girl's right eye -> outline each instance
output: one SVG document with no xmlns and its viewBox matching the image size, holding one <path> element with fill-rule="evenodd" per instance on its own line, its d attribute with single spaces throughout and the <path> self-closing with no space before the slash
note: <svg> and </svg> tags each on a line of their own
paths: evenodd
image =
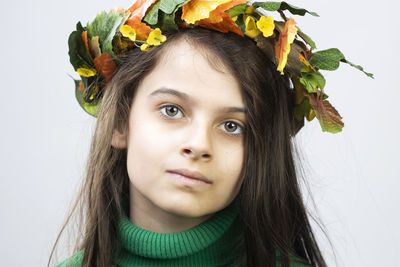
<svg viewBox="0 0 400 267">
<path fill-rule="evenodd" d="M 180 119 L 178 118 L 183 118 L 183 116 L 181 117 L 175 117 L 179 112 L 183 115 L 182 111 L 175 105 L 167 105 L 163 106 L 159 109 L 162 115 L 168 118 L 175 118 Z"/>
</svg>

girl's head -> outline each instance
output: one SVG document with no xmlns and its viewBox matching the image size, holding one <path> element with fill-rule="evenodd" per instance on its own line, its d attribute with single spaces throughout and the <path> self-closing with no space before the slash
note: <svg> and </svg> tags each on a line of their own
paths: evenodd
<svg viewBox="0 0 400 267">
<path fill-rule="evenodd" d="M 104 141 L 112 146 L 110 150 L 127 149 L 126 172 L 132 186 L 130 194 L 136 201 L 148 202 L 162 210 L 187 217 L 200 217 L 213 214 L 227 206 L 238 194 L 244 177 L 248 177 L 246 184 L 255 182 L 254 176 L 261 163 L 256 161 L 269 156 L 282 157 L 284 152 L 280 149 L 289 144 L 292 117 L 289 109 L 292 101 L 286 81 L 250 39 L 233 34 L 225 34 L 202 28 L 185 30 L 169 35 L 166 43 L 145 53 L 136 48 L 130 52 L 106 92 L 98 121 L 113 121 L 113 136 L 108 135 Z M 176 175 L 171 175 L 172 170 L 185 169 L 199 172 L 210 181 L 200 186 L 188 186 L 175 182 Z M 99 133 L 111 133 L 111 129 L 98 128 Z M 267 145 L 278 145 L 275 150 Z"/>
<path fill-rule="evenodd" d="M 247 266 L 256 266 L 261 262 L 266 266 L 275 266 L 276 248 L 280 250 L 283 264 L 288 263 L 290 253 L 307 259 L 312 263 L 324 266 L 324 262 L 313 236 L 302 201 L 294 165 L 291 140 L 296 128 L 292 110 L 293 96 L 287 75 L 280 75 L 275 66 L 251 39 L 232 33 L 223 33 L 198 27 L 166 33 L 166 42 L 145 52 L 135 49 L 129 50 L 111 81 L 105 89 L 91 146 L 86 178 L 74 208 L 81 202 L 81 214 L 85 217 L 84 238 L 78 249 L 85 249 L 84 263 L 94 264 L 97 257 L 104 266 L 109 266 L 114 249 L 118 243 L 116 224 L 122 212 L 121 199 L 130 196 L 140 205 L 152 205 L 152 212 L 166 211 L 180 216 L 206 219 L 214 213 L 226 207 L 237 195 L 241 195 L 241 208 L 239 216 L 243 226 L 243 256 L 247 261 Z M 184 169 L 199 172 L 208 179 L 209 183 L 194 187 L 178 183 L 169 171 Z"/>
</svg>

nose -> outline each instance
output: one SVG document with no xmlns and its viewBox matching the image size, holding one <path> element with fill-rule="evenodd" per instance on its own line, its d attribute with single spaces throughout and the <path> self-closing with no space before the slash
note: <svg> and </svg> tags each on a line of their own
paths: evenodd
<svg viewBox="0 0 400 267">
<path fill-rule="evenodd" d="M 194 122 L 190 125 L 188 125 L 185 133 L 186 141 L 182 143 L 180 150 L 180 154 L 185 157 L 190 158 L 194 160 L 202 160 L 207 161 L 211 160 L 212 156 L 212 147 L 211 132 L 207 127 L 206 123 L 194 123 Z"/>
</svg>

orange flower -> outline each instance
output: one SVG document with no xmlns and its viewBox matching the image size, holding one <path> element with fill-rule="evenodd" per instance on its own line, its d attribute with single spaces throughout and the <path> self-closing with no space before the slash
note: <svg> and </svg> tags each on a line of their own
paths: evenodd
<svg viewBox="0 0 400 267">
<path fill-rule="evenodd" d="M 283 70 L 287 62 L 287 58 L 290 51 L 290 44 L 292 44 L 294 40 L 297 33 L 296 23 L 291 17 L 290 19 L 286 21 L 283 32 L 280 33 L 278 43 L 275 49 L 276 54 L 279 63 L 277 69 L 283 76 Z"/>
</svg>

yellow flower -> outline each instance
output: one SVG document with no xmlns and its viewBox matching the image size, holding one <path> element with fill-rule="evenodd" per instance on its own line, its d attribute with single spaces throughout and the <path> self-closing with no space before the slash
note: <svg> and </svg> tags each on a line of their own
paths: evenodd
<svg viewBox="0 0 400 267">
<path fill-rule="evenodd" d="M 245 20 L 245 30 L 244 34 L 252 38 L 254 38 L 260 34 L 261 34 L 261 31 L 258 29 L 257 29 L 255 21 L 253 17 L 249 16 L 247 16 Z"/>
<path fill-rule="evenodd" d="M 150 49 L 150 45 L 147 43 L 145 43 L 140 46 L 141 51 L 148 51 Z"/>
<path fill-rule="evenodd" d="M 123 36 L 128 38 L 132 41 L 135 41 L 136 39 L 136 33 L 135 28 L 134 30 L 131 26 L 127 25 L 123 25 L 120 27 L 120 31 Z"/>
<path fill-rule="evenodd" d="M 89 68 L 85 66 L 83 67 L 81 67 L 76 70 L 79 75 L 85 77 L 91 77 L 96 75 L 97 73 L 96 69 L 92 68 Z"/>
<path fill-rule="evenodd" d="M 231 18 L 233 19 L 231 20 L 236 21 L 238 16 L 235 16 Z"/>
<path fill-rule="evenodd" d="M 256 24 L 258 29 L 262 31 L 264 37 L 268 37 L 272 35 L 273 35 L 275 26 L 273 17 L 269 16 L 268 17 L 262 16 L 261 17 L 257 22 Z"/>
<path fill-rule="evenodd" d="M 159 28 L 155 28 L 157 29 L 152 30 L 149 35 L 146 42 L 150 45 L 154 45 L 157 46 L 161 44 L 161 42 L 167 41 L 166 40 L 166 36 L 162 35 L 161 30 Z"/>
<path fill-rule="evenodd" d="M 245 9 L 245 13 L 248 14 L 252 14 L 254 11 L 254 7 L 253 6 L 249 6 Z"/>
</svg>

